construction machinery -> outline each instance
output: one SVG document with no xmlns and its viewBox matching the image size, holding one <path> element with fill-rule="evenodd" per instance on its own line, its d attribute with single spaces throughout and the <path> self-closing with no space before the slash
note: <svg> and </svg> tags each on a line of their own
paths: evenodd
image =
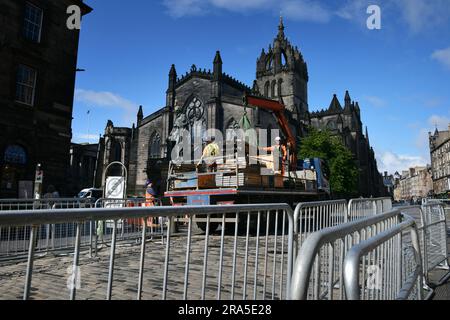
<svg viewBox="0 0 450 320">
<path fill-rule="evenodd" d="M 287 163 L 283 163 L 287 169 L 280 172 L 275 166 L 272 156 L 262 155 L 251 156 L 249 142 L 242 143 L 236 142 L 236 152 L 231 156 L 221 156 L 214 159 L 217 164 L 216 172 L 205 172 L 197 165 L 198 160 L 178 162 L 171 161 L 169 165 L 167 185 L 167 192 L 163 195 L 168 198 L 172 205 L 221 205 L 259 203 L 287 203 L 293 205 L 299 202 L 329 199 L 330 190 L 325 162 L 320 159 L 309 159 L 297 161 L 297 140 L 290 127 L 285 114 L 285 107 L 281 102 L 260 97 L 246 95 L 244 99 L 245 106 L 251 106 L 273 112 L 286 140 L 286 145 L 288 153 Z M 197 217 L 196 222 L 203 230 L 205 227 L 205 221 Z M 217 226 L 221 221 L 209 221 Z M 258 151 L 259 146 L 255 146 Z"/>
</svg>

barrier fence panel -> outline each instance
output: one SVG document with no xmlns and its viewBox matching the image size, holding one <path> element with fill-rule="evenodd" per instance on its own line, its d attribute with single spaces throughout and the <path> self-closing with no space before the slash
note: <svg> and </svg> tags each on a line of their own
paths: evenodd
<svg viewBox="0 0 450 320">
<path fill-rule="evenodd" d="M 302 245 L 306 238 L 312 233 L 322 229 L 338 225 L 347 222 L 347 204 L 346 200 L 338 200 L 334 201 L 312 202 L 298 204 L 294 212 L 294 229 L 295 237 L 294 260 L 298 250 Z"/>
<path fill-rule="evenodd" d="M 346 254 L 353 246 L 382 232 L 400 223 L 401 217 L 399 211 L 391 211 L 386 213 L 369 217 L 318 231 L 310 235 L 303 244 L 296 259 L 292 277 L 292 284 L 291 299 L 298 300 L 323 300 L 345 299 L 343 271 L 343 265 Z"/>
<path fill-rule="evenodd" d="M 424 288 L 429 291 L 429 297 L 431 296 L 435 287 L 445 283 L 450 275 L 449 272 L 438 281 L 431 279 L 432 273 L 438 268 L 444 268 L 448 270 L 447 236 L 446 217 L 439 202 L 429 202 L 422 206 L 407 206 L 398 208 L 404 214 L 406 214 L 414 219 L 418 227 L 423 270 L 423 277 L 425 281 Z"/>
<path fill-rule="evenodd" d="M 99 199 L 95 201 L 88 199 L 64 198 L 52 198 L 54 199 L 24 200 L 15 199 L 5 200 L 0 200 L 0 206 L 3 211 L 20 210 L 29 210 L 91 208 L 115 208 L 161 206 L 160 198 L 149 201 L 144 198 L 112 199 Z M 60 251 L 64 252 L 75 247 L 77 224 L 73 222 L 54 224 L 40 226 L 36 231 L 36 243 L 35 252 L 44 253 Z M 28 245 L 31 233 L 31 228 L 26 226 L 6 227 L 0 227 L 0 260 L 25 257 L 28 251 Z M 91 253 L 97 251 L 97 245 L 102 245 L 111 239 L 113 221 L 105 221 L 101 223 L 94 221 L 85 221 L 80 227 L 80 247 L 90 246 Z M 135 242 L 141 238 L 142 219 L 124 219 L 118 222 L 118 240 Z M 147 236 L 163 238 L 163 229 L 166 222 L 160 219 L 153 219 L 148 221 L 148 229 Z"/>
<path fill-rule="evenodd" d="M 425 276 L 428 283 L 430 283 L 429 276 L 429 272 L 438 267 L 442 267 L 448 270 L 449 269 L 448 260 L 447 233 L 447 226 L 446 215 L 442 204 L 430 204 L 422 205 L 422 216 L 423 236 L 424 250 L 426 253 L 426 258 L 424 261 Z"/>
<path fill-rule="evenodd" d="M 94 203 L 89 199 L 67 198 L 54 198 L 50 199 L 7 199 L 0 200 L 0 216 L 10 211 L 27 210 L 32 210 L 38 212 L 42 210 L 68 209 L 83 208 L 94 208 Z M 36 228 L 34 236 L 36 245 L 34 249 L 38 253 L 45 253 L 51 250 L 73 248 L 75 244 L 75 235 L 76 227 L 74 223 L 66 223 L 62 224 L 56 224 L 42 225 L 38 228 Z M 29 244 L 31 237 L 31 227 L 23 225 L 21 226 L 0 226 L 0 260 L 10 259 L 17 257 L 25 257 L 28 251 Z M 85 224 L 82 228 L 81 240 L 82 244 L 87 245 L 91 233 L 90 224 Z"/>
<path fill-rule="evenodd" d="M 382 232 L 354 246 L 347 254 L 344 263 L 344 280 L 347 299 L 352 300 L 408 300 L 422 300 L 422 264 L 418 234 L 415 221 L 410 217 L 406 216 L 405 221 Z M 411 243 L 407 245 L 404 240 L 405 232 L 409 232 Z"/>
<path fill-rule="evenodd" d="M 10 272 L 16 276 L 0 278 L 0 286 L 12 288 L 16 295 L 23 294 L 23 299 L 37 299 L 43 296 L 50 298 L 109 299 L 256 299 L 286 299 L 290 291 L 292 268 L 294 223 L 292 210 L 288 205 L 278 204 L 244 205 L 187 207 L 151 207 L 45 210 L 36 213 L 32 211 L 10 211 L 0 216 L 0 226 L 32 225 L 30 238 L 35 238 L 37 230 L 43 225 L 69 223 L 76 223 L 75 246 L 71 265 L 60 257 L 52 257 L 52 279 L 50 288 L 48 284 L 48 275 L 45 271 L 44 260 L 36 259 L 34 241 L 29 242 L 28 259 L 26 263 L 2 266 L 2 273 Z M 146 239 L 149 219 L 164 217 L 168 223 L 164 230 L 165 242 L 141 241 L 138 246 L 121 246 L 118 240 L 120 231 L 119 222 L 125 219 L 141 219 L 141 239 Z M 112 221 L 112 231 L 108 251 L 102 250 L 94 260 L 81 250 L 81 239 L 83 224 L 87 221 Z M 178 216 L 188 216 L 188 234 L 171 234 L 171 223 Z M 193 230 L 196 219 L 206 219 L 206 233 L 196 234 Z M 217 225 L 220 220 L 222 225 L 214 232 Z M 23 291 L 16 286 L 23 283 Z M 70 275 L 65 274 L 68 267 Z M 19 273 L 17 268 L 23 268 Z"/>
<path fill-rule="evenodd" d="M 93 206 L 93 201 L 89 199 L 73 198 L 48 198 L 44 199 L 0 199 L 0 211 L 23 210 L 31 210 L 52 209 L 53 207 L 62 209 L 63 208 L 88 208 Z"/>
<path fill-rule="evenodd" d="M 348 221 L 354 221 L 360 219 L 361 219 L 375 215 L 377 211 L 376 202 L 371 199 L 364 199 L 360 198 L 362 199 L 351 199 L 348 204 Z"/>
<path fill-rule="evenodd" d="M 111 199 L 102 198 L 97 200 L 95 204 L 95 208 L 121 208 L 144 207 L 148 207 L 161 206 L 161 200 L 157 198 L 150 200 L 143 198 Z M 128 218 L 117 221 L 117 241 L 128 241 L 135 242 L 141 238 L 141 232 L 143 224 L 143 219 Z M 93 224 L 94 239 L 92 244 L 95 255 L 98 247 L 96 246 L 103 245 L 110 241 L 112 237 L 114 222 L 110 220 L 108 221 L 94 221 Z M 158 237 L 163 241 L 164 228 L 166 227 L 167 222 L 162 218 L 151 218 L 146 221 L 147 227 L 146 237 L 149 238 Z"/>
<path fill-rule="evenodd" d="M 389 197 L 386 197 L 382 198 L 377 198 L 372 200 L 375 201 L 376 209 L 376 213 L 378 214 L 391 211 L 393 207 L 392 203 L 392 199 Z"/>
</svg>

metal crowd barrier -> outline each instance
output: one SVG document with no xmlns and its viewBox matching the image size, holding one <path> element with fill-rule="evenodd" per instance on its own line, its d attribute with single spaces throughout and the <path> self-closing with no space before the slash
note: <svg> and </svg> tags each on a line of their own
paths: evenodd
<svg viewBox="0 0 450 320">
<path fill-rule="evenodd" d="M 53 198 L 51 199 L 12 199 L 0 200 L 0 211 L 73 209 L 88 208 L 116 208 L 149 206 L 151 204 L 144 198 L 112 199 L 99 199 L 95 201 L 89 199 L 67 198 Z M 37 231 L 35 251 L 42 254 L 64 252 L 74 248 L 76 235 L 76 222 L 42 225 Z M 0 227 L 0 261 L 26 257 L 29 244 L 31 228 L 28 226 Z M 85 221 L 81 229 L 80 242 L 82 247 L 89 247 L 91 254 L 97 254 L 98 240 L 103 244 L 111 239 L 113 221 L 107 221 L 100 223 L 96 221 Z M 124 219 L 118 222 L 119 234 L 117 238 L 121 241 L 136 241 L 140 239 L 142 223 L 141 219 Z M 147 236 L 163 238 L 164 226 L 165 221 L 160 220 L 156 221 L 148 221 L 149 230 Z M 151 205 L 161 205 L 161 199 L 156 199 Z"/>
<path fill-rule="evenodd" d="M 422 206 L 422 218 L 424 230 L 423 233 L 424 253 L 426 257 L 424 260 L 425 277 L 428 283 L 431 283 L 429 276 L 429 272 L 438 267 L 441 267 L 449 271 L 448 257 L 449 259 L 447 241 L 447 223 L 445 210 L 442 204 L 427 204 Z M 438 285 L 442 284 L 444 280 L 442 278 Z"/>
<path fill-rule="evenodd" d="M 302 245 L 306 238 L 312 233 L 322 229 L 338 225 L 347 222 L 347 217 L 348 213 L 346 200 L 336 200 L 334 201 L 312 202 L 298 204 L 294 212 L 294 231 L 295 237 L 294 242 L 295 246 L 294 251 L 294 260 L 298 251 L 298 250 Z"/>
<path fill-rule="evenodd" d="M 378 214 L 391 211 L 393 208 L 392 199 L 389 197 L 384 197 L 382 198 L 378 198 L 372 199 L 375 201 L 376 209 L 376 214 Z"/>
<path fill-rule="evenodd" d="M 419 240 L 416 224 L 413 218 L 405 216 L 405 221 L 382 232 L 356 245 L 347 253 L 344 263 L 344 280 L 347 300 L 422 300 L 422 264 Z M 405 232 L 409 232 L 411 240 L 411 246 L 405 246 Z"/>
<path fill-rule="evenodd" d="M 372 198 L 362 199 L 364 198 L 356 199 L 350 199 L 348 206 L 348 221 L 352 221 L 383 213 L 388 212 L 393 209 L 392 203 L 392 199 L 387 197 L 383 198 Z"/>
<path fill-rule="evenodd" d="M 292 289 L 290 298 L 294 300 L 305 300 L 309 299 L 318 300 L 326 299 L 330 300 L 339 299 L 345 299 L 343 270 L 344 260 L 348 252 L 353 246 L 373 237 L 387 230 L 401 222 L 401 218 L 400 211 L 396 210 L 347 223 L 333 227 L 321 230 L 310 235 L 303 244 L 297 257 L 293 271 L 291 288 Z"/>
<path fill-rule="evenodd" d="M 21 210 L 33 210 L 50 209 L 54 207 L 62 209 L 65 208 L 93 207 L 93 201 L 89 199 L 73 198 L 45 198 L 43 199 L 0 199 L 0 211 Z"/>
<path fill-rule="evenodd" d="M 35 215 L 42 210 L 68 209 L 83 208 L 94 208 L 94 203 L 91 199 L 68 198 L 51 198 L 47 199 L 0 199 L 0 216 L 10 211 L 27 210 L 35 211 Z M 75 235 L 75 224 L 71 223 L 55 224 L 42 226 L 36 230 L 36 252 L 45 253 L 57 249 L 68 249 L 74 247 Z M 4 227 L 0 225 L 0 260 L 2 260 L 26 256 L 29 245 L 31 228 L 25 225 Z M 82 235 L 82 243 L 85 244 L 89 243 L 90 225 L 84 225 Z"/>
<path fill-rule="evenodd" d="M 144 207 L 162 206 L 162 201 L 158 197 L 151 201 L 144 198 L 132 198 L 116 199 L 100 198 L 95 203 L 95 208 L 121 208 Z M 130 241 L 134 242 L 140 240 L 142 227 L 144 223 L 143 219 L 131 218 L 117 220 L 116 227 L 118 231 L 117 238 L 121 241 Z M 105 221 L 93 221 L 93 235 L 90 244 L 91 255 L 97 255 L 97 252 L 99 245 L 107 244 L 111 239 L 113 233 L 114 221 L 110 220 Z M 161 238 L 162 243 L 164 240 L 164 231 L 167 226 L 167 222 L 164 218 L 160 217 L 158 218 L 150 218 L 145 222 L 147 226 L 146 239 L 157 237 Z"/>
<path fill-rule="evenodd" d="M 158 297 L 164 299 L 209 299 L 213 298 L 248 299 L 284 299 L 288 297 L 290 289 L 293 259 L 293 240 L 294 222 L 292 209 L 288 205 L 280 204 L 263 204 L 259 205 L 246 205 L 183 207 L 154 207 L 42 210 L 37 214 L 33 211 L 7 211 L 0 216 L 0 226 L 11 227 L 19 225 L 32 225 L 24 281 L 23 299 L 29 299 L 42 292 L 46 288 L 39 288 L 39 281 L 33 284 L 32 278 L 42 276 L 38 271 L 34 272 L 36 253 L 35 243 L 39 229 L 44 225 L 76 223 L 76 236 L 70 282 L 70 299 L 91 295 L 101 277 L 99 268 L 95 268 L 92 275 L 80 272 L 80 260 L 87 259 L 81 252 L 81 245 L 83 226 L 88 221 L 112 221 L 113 225 L 110 245 L 109 262 L 104 264 L 107 269 L 105 297 L 112 300 L 120 284 L 132 282 L 132 291 L 136 291 L 137 299 Z M 129 249 L 124 251 L 117 245 L 118 235 L 118 222 L 128 218 L 142 219 L 142 240 L 146 237 L 148 218 L 166 217 L 168 222 L 165 245 L 161 246 L 141 240 L 139 252 L 134 259 Z M 187 236 L 177 237 L 172 235 L 170 226 L 174 217 L 189 216 L 188 232 Z M 204 235 L 193 235 L 192 228 L 197 215 L 207 218 L 207 229 Z M 52 288 L 62 294 L 66 285 L 65 276 L 52 279 Z M 210 229 L 213 220 L 222 219 L 220 234 L 211 234 Z M 80 288 L 76 285 L 81 278 L 86 287 Z M 224 223 L 234 216 L 234 223 Z M 138 270 L 132 268 L 131 265 L 136 265 Z M 14 278 L 13 283 L 17 284 L 18 280 Z M 144 281 L 146 273 L 149 277 Z"/>
<path fill-rule="evenodd" d="M 425 284 L 425 289 L 432 291 L 434 287 L 439 286 L 446 282 L 450 276 L 450 272 L 447 272 L 437 283 L 431 279 L 430 272 L 440 269 L 449 270 L 448 257 L 447 236 L 448 232 L 445 212 L 443 205 L 439 202 L 432 201 L 420 206 L 410 206 L 398 208 L 403 212 L 414 218 L 418 226 L 420 245 L 423 261 L 423 268 Z"/>
<path fill-rule="evenodd" d="M 371 199 L 364 199 L 360 198 L 362 199 L 352 199 L 349 201 L 348 208 L 348 221 L 352 221 L 365 218 L 371 216 L 375 215 L 376 211 L 376 206 L 375 202 Z"/>
</svg>

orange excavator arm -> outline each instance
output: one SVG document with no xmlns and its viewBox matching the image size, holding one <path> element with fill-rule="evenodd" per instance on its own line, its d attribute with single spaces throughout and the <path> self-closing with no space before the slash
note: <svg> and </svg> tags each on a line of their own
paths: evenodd
<svg viewBox="0 0 450 320">
<path fill-rule="evenodd" d="M 273 111 L 277 119 L 279 125 L 284 134 L 285 135 L 290 146 L 290 151 L 293 158 L 294 163 L 290 163 L 293 168 L 296 166 L 297 154 L 297 145 L 296 138 L 293 134 L 286 117 L 284 113 L 286 107 L 281 103 L 277 101 L 255 96 L 247 95 L 244 98 L 244 103 L 253 106 L 262 108 L 271 111 Z"/>
<path fill-rule="evenodd" d="M 288 121 L 284 113 L 285 109 L 284 105 L 277 101 L 259 97 L 247 95 L 244 99 L 244 101 L 246 104 L 262 108 L 271 111 L 273 111 L 276 117 L 281 129 L 285 135 L 289 144 L 291 145 L 291 148 L 294 152 L 296 149 L 296 139 L 291 130 L 289 126 Z"/>
</svg>

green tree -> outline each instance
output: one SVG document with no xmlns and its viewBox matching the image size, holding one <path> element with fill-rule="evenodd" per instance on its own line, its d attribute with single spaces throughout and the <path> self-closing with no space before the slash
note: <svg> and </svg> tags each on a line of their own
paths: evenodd
<svg viewBox="0 0 450 320">
<path fill-rule="evenodd" d="M 354 196 L 358 190 L 358 179 L 359 173 L 352 153 L 346 148 L 338 137 L 332 135 L 328 130 L 324 131 L 319 131 L 314 128 L 310 128 L 308 136 L 304 138 L 300 141 L 299 159 L 314 158 L 320 158 L 325 160 L 328 166 L 332 193 L 336 196 Z"/>
</svg>

